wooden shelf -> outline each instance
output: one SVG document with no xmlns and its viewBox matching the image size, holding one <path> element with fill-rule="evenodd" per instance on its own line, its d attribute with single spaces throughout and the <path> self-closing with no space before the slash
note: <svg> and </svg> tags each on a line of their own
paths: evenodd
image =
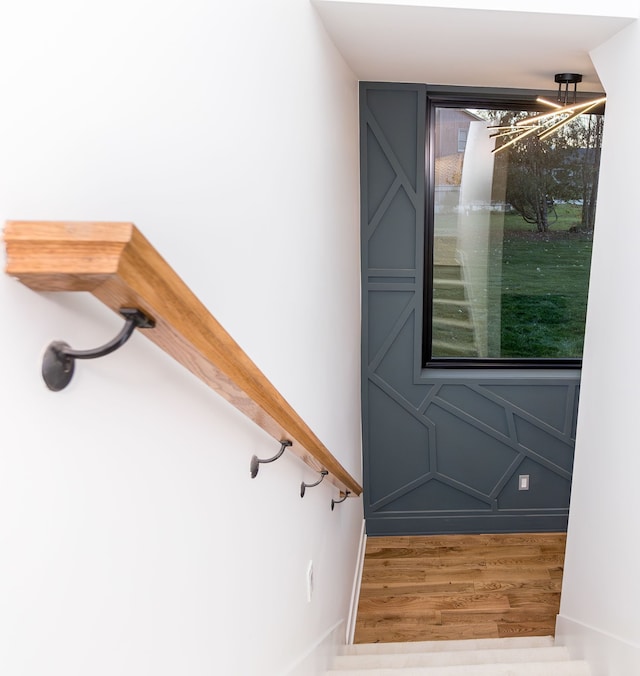
<svg viewBox="0 0 640 676">
<path fill-rule="evenodd" d="M 133 224 L 117 222 L 42 222 L 8 221 L 4 230 L 7 258 L 6 272 L 35 291 L 88 291 L 114 311 L 124 307 L 136 307 L 155 319 L 157 327 L 140 331 L 278 441 L 289 439 L 293 444 L 289 450 L 317 471 L 325 469 L 329 472 L 327 479 L 343 492 L 349 490 L 354 497 L 361 494 L 362 488 L 329 451 L 246 354 Z"/>
</svg>

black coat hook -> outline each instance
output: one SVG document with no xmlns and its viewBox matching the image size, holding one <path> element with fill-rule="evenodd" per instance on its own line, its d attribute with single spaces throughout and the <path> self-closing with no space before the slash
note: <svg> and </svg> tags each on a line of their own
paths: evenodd
<svg viewBox="0 0 640 676">
<path fill-rule="evenodd" d="M 300 493 L 302 499 L 304 497 L 306 488 L 314 487 L 320 484 L 328 473 L 328 470 L 321 470 L 320 473 L 321 477 L 316 483 L 307 484 L 303 481 L 301 484 Z"/>
<path fill-rule="evenodd" d="M 155 327 L 155 321 L 140 310 L 133 308 L 122 308 L 118 311 L 126 320 L 124 327 L 116 337 L 101 347 L 91 350 L 74 350 L 66 343 L 62 341 L 54 341 L 47 348 L 43 357 L 42 374 L 48 388 L 54 391 L 59 391 L 65 388 L 73 378 L 75 359 L 91 359 L 106 356 L 120 347 L 128 340 L 136 328 L 151 328 Z"/>
<path fill-rule="evenodd" d="M 260 459 L 254 455 L 251 460 L 250 467 L 250 472 L 251 478 L 255 478 L 258 472 L 260 464 L 273 462 L 282 456 L 286 448 L 292 445 L 292 442 L 284 439 L 281 443 L 281 447 L 279 451 L 276 455 L 271 458 L 267 459 Z"/>
<path fill-rule="evenodd" d="M 349 495 L 351 491 L 347 490 L 346 490 L 344 495 L 340 500 L 336 500 L 332 499 L 331 502 L 331 509 L 333 512 L 335 505 L 336 505 L 341 503 L 345 501 Z"/>
</svg>

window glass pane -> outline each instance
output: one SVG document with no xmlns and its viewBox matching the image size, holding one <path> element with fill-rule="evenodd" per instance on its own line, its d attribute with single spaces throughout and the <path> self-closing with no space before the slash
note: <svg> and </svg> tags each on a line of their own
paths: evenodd
<svg viewBox="0 0 640 676">
<path fill-rule="evenodd" d="M 494 139 L 495 127 L 532 115 L 523 111 L 436 107 L 434 137 L 434 207 L 431 328 L 431 359 L 580 359 L 582 353 L 603 116 L 583 114 L 543 141 L 534 134 L 497 153 L 491 150 L 505 141 Z"/>
</svg>

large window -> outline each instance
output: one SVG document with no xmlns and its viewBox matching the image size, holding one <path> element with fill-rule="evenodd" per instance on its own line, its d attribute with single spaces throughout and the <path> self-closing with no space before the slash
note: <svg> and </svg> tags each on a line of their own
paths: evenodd
<svg viewBox="0 0 640 676">
<path fill-rule="evenodd" d="M 580 115 L 544 140 L 533 134 L 496 153 L 506 137 L 496 137 L 497 129 L 531 116 L 536 104 L 505 99 L 488 102 L 439 97 L 429 101 L 427 182 L 429 199 L 426 276 L 424 350 L 426 363 L 442 365 L 556 365 L 579 364 L 582 353 L 603 121 L 602 113 Z"/>
</svg>

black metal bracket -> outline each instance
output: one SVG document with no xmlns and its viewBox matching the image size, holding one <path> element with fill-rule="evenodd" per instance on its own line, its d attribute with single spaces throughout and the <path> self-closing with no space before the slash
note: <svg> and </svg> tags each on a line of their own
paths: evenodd
<svg viewBox="0 0 640 676">
<path fill-rule="evenodd" d="M 577 83 L 581 83 L 583 78 L 582 74 L 574 73 L 559 73 L 554 75 L 554 80 L 558 85 L 558 93 L 557 98 L 558 102 L 566 106 L 576 102 L 577 98 Z M 569 100 L 570 96 L 569 87 L 571 83 L 573 86 L 573 101 Z M 564 84 L 564 95 L 562 88 Z"/>
<path fill-rule="evenodd" d="M 300 493 L 301 498 L 303 498 L 305 494 L 306 488 L 314 487 L 320 484 L 328 474 L 328 470 L 322 470 L 319 472 L 321 477 L 318 481 L 314 483 L 308 484 L 303 481 L 301 484 Z"/>
<path fill-rule="evenodd" d="M 123 328 L 116 337 L 101 347 L 90 350 L 74 350 L 66 343 L 62 341 L 54 341 L 47 348 L 43 357 L 42 374 L 47 387 L 53 391 L 60 391 L 68 385 L 73 376 L 76 359 L 93 359 L 108 355 L 123 345 L 130 337 L 136 328 L 154 328 L 156 322 L 140 310 L 133 308 L 122 308 L 118 311 L 126 320 Z"/>
<path fill-rule="evenodd" d="M 331 509 L 333 512 L 335 505 L 336 505 L 341 503 L 345 501 L 350 494 L 351 491 L 347 490 L 346 490 L 344 495 L 340 500 L 336 500 L 332 499 L 331 502 Z"/>
<path fill-rule="evenodd" d="M 276 455 L 271 458 L 267 459 L 260 459 L 254 455 L 251 460 L 250 466 L 250 470 L 251 478 L 255 478 L 257 476 L 260 464 L 269 463 L 273 462 L 280 458 L 284 452 L 287 447 L 292 446 L 292 442 L 284 439 L 281 443 L 281 447 L 279 451 Z"/>
</svg>

